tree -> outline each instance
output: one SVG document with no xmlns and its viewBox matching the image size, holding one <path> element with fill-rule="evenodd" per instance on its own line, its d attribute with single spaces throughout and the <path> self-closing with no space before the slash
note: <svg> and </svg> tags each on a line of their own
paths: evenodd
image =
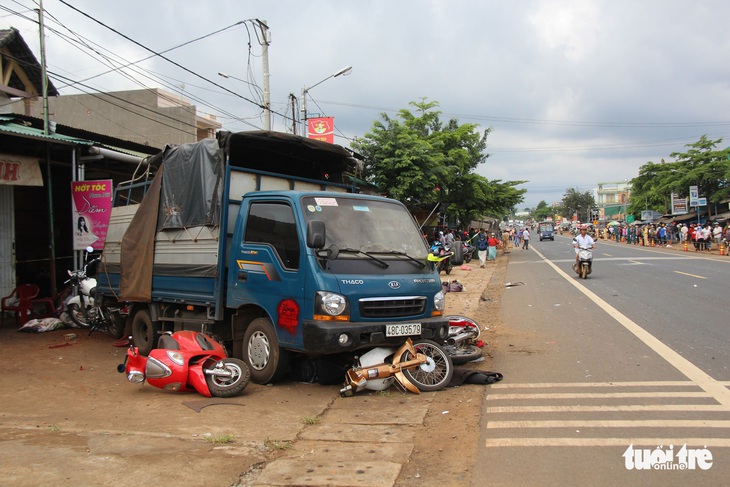
<svg viewBox="0 0 730 487">
<path fill-rule="evenodd" d="M 569 218 L 576 213 L 579 221 L 586 221 L 590 219 L 590 212 L 595 206 L 595 201 L 593 195 L 590 191 L 581 192 L 576 188 L 567 188 L 563 197 L 561 207 L 560 209 L 562 214 Z"/>
<path fill-rule="evenodd" d="M 669 155 L 677 160 L 671 162 L 658 164 L 651 161 L 640 167 L 639 175 L 632 180 L 632 194 L 629 212 L 637 215 L 643 209 L 649 209 L 665 213 L 671 213 L 671 193 L 675 193 L 682 197 L 687 197 L 690 186 L 697 185 L 700 197 L 707 197 L 709 202 L 716 204 L 730 196 L 730 162 L 728 158 L 728 149 L 717 150 L 716 146 L 721 143 L 722 139 L 710 140 L 704 135 L 696 142 L 684 146 L 690 148 L 685 152 L 674 152 Z"/>
<path fill-rule="evenodd" d="M 450 119 L 444 126 L 439 119 L 438 102 L 428 102 L 423 99 L 419 102 L 410 102 L 409 106 L 416 112 L 402 108 L 394 119 L 382 112 L 379 119 L 374 121 L 370 132 L 352 142 L 351 147 L 365 158 L 366 179 L 378 186 L 383 193 L 404 203 L 411 211 L 442 203 L 445 212 L 455 216 L 462 221 L 469 221 L 485 214 L 502 214 L 521 201 L 526 190 L 515 188 L 524 181 L 490 181 L 474 172 L 489 156 L 485 151 L 490 128 L 478 133 L 476 124 L 459 124 L 456 119 Z"/>
<path fill-rule="evenodd" d="M 548 206 L 547 202 L 541 200 L 532 212 L 532 216 L 535 220 L 540 221 L 544 221 L 548 217 L 552 217 L 554 211 L 552 207 Z"/>
</svg>

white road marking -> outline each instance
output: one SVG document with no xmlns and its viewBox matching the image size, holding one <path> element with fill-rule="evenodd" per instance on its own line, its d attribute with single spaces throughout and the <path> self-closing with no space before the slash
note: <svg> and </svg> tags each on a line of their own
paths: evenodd
<svg viewBox="0 0 730 487">
<path fill-rule="evenodd" d="M 549 265 L 568 282 L 585 295 L 645 344 L 693 382 L 709 394 L 719 403 L 726 406 L 730 406 L 730 391 L 721 383 L 717 381 L 652 335 L 631 320 L 594 293 L 581 284 L 578 280 L 574 279 L 557 266 L 538 251 L 534 250 L 537 255 Z"/>
<path fill-rule="evenodd" d="M 552 446 L 587 447 L 599 447 L 616 446 L 624 449 L 630 445 L 639 446 L 646 446 L 654 448 L 658 445 L 683 445 L 705 447 L 730 447 L 730 438 L 634 438 L 629 437 L 625 438 L 499 438 L 487 439 L 486 447 L 548 447 Z"/>
<path fill-rule="evenodd" d="M 554 393 L 532 394 L 491 394 L 487 396 L 487 401 L 503 400 L 530 399 L 591 399 L 614 398 L 643 398 L 660 397 L 664 398 L 671 397 L 713 397 L 705 392 L 626 392 L 604 393 L 599 392 L 595 393 Z"/>
<path fill-rule="evenodd" d="M 548 420 L 544 421 L 489 421 L 486 429 L 525 428 L 636 428 L 659 428 L 663 427 L 686 428 L 726 428 L 730 427 L 730 420 L 614 420 Z"/>
<path fill-rule="evenodd" d="M 487 407 L 486 414 L 511 413 L 546 413 L 569 412 L 573 413 L 578 412 L 647 412 L 651 411 L 660 412 L 666 412 L 670 411 L 679 412 L 730 412 L 730 408 L 726 406 L 713 404 L 654 404 L 652 405 L 613 405 L 607 406 L 603 405 L 591 406 L 559 406 L 555 405 L 547 406 L 516 406 L 494 407 Z"/>
<path fill-rule="evenodd" d="M 561 382 L 559 383 L 504 383 L 502 382 L 490 385 L 490 389 L 531 388 L 563 388 L 608 387 L 612 388 L 619 387 L 642 387 L 651 386 L 666 387 L 695 386 L 694 382 L 686 381 L 626 381 L 628 382 L 580 383 Z M 727 386 L 730 386 L 730 380 L 722 383 Z"/>
<path fill-rule="evenodd" d="M 678 274 L 684 275 L 701 279 L 705 279 L 708 277 L 705 277 L 693 274 L 683 272 L 679 271 L 672 271 Z"/>
</svg>

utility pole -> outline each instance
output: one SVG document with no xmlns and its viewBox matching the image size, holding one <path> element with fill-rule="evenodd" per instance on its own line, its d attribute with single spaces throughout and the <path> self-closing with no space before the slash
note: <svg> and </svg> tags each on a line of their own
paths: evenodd
<svg viewBox="0 0 730 487">
<path fill-rule="evenodd" d="M 271 131 L 271 117 L 270 82 L 269 62 L 268 51 L 268 47 L 271 41 L 270 35 L 270 31 L 265 20 L 258 20 L 262 35 L 263 40 L 262 49 L 263 81 L 263 92 L 264 114 L 264 130 Z"/>
<path fill-rule="evenodd" d="M 44 15 L 43 12 L 43 2 L 40 0 L 39 7 L 39 24 L 41 65 L 42 85 L 43 118 L 44 124 L 44 135 L 48 135 L 50 133 L 49 128 L 49 114 L 47 88 L 47 75 L 45 53 Z"/>
<path fill-rule="evenodd" d="M 295 102 L 296 98 L 294 94 L 290 92 L 290 98 L 292 110 L 292 130 L 293 135 L 297 135 L 296 122 L 297 124 L 296 119 Z"/>
<path fill-rule="evenodd" d="M 47 179 L 47 187 L 49 211 L 49 269 L 51 296 L 56 298 L 56 258 L 53 197 L 52 184 L 53 178 L 52 178 L 51 155 L 50 142 L 44 141 L 45 151 Z M 40 52 L 41 56 L 42 92 L 43 107 L 44 135 L 49 135 L 50 129 L 48 99 L 48 87 L 45 45 L 44 18 L 43 1 L 40 0 L 39 5 Z"/>
</svg>

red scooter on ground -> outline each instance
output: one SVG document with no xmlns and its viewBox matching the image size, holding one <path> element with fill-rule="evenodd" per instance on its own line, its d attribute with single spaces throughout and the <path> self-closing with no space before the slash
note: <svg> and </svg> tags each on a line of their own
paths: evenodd
<svg viewBox="0 0 730 487">
<path fill-rule="evenodd" d="M 205 397 L 230 397 L 240 394 L 248 385 L 250 378 L 250 370 L 242 360 L 227 357 L 224 347 L 208 334 L 192 331 L 179 331 L 174 333 L 167 332 L 160 337 L 157 348 L 152 350 L 147 357 L 141 354 L 130 338 L 130 343 L 124 363 L 118 366 L 118 372 L 127 374 L 127 378 L 131 383 L 141 384 L 146 380 L 150 385 L 166 390 L 180 392 L 196 391 Z"/>
</svg>

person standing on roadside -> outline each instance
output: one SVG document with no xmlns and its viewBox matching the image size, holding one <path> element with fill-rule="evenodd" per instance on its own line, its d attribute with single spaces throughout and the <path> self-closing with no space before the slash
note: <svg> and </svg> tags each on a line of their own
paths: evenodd
<svg viewBox="0 0 730 487">
<path fill-rule="evenodd" d="M 522 249 L 525 250 L 529 250 L 530 234 L 528 228 L 525 228 L 522 233 L 523 244 Z"/>
<path fill-rule="evenodd" d="M 504 228 L 501 235 L 502 243 L 503 254 L 507 254 L 509 253 L 508 249 L 509 247 L 510 237 L 510 233 L 508 229 Z"/>
<path fill-rule="evenodd" d="M 712 231 L 714 241 L 718 245 L 718 249 L 723 237 L 723 231 L 721 226 L 716 222 Z"/>
<path fill-rule="evenodd" d="M 481 230 L 478 237 L 476 242 L 476 246 L 480 263 L 480 267 L 484 268 L 486 264 L 487 253 L 489 245 L 488 240 L 486 236 L 485 230 Z"/>
<path fill-rule="evenodd" d="M 490 237 L 488 240 L 488 248 L 487 261 L 492 260 L 496 261 L 498 247 L 501 245 L 500 240 L 497 239 L 495 233 L 491 233 Z"/>
</svg>

